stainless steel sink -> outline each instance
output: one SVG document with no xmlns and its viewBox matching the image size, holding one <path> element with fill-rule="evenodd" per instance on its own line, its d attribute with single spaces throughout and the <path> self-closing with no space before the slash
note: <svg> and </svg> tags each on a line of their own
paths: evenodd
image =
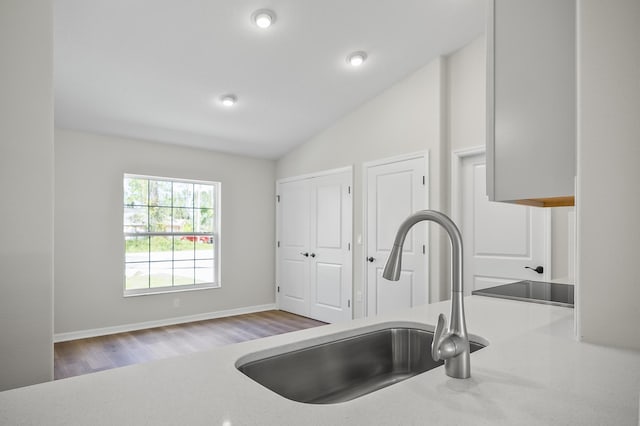
<svg viewBox="0 0 640 426">
<path fill-rule="evenodd" d="M 328 404 L 348 401 L 409 378 L 442 365 L 442 361 L 433 361 L 430 350 L 433 334 L 421 329 L 409 327 L 392 327 L 364 333 L 274 355 L 267 355 L 260 359 L 249 360 L 245 358 L 238 361 L 237 368 L 248 377 L 280 395 L 294 401 L 317 404 Z M 471 341 L 471 353 L 485 346 Z"/>
</svg>

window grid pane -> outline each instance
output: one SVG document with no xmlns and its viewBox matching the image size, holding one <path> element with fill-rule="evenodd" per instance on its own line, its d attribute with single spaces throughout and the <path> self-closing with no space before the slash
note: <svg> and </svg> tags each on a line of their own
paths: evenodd
<svg viewBox="0 0 640 426">
<path fill-rule="evenodd" d="M 215 243 L 217 183 L 208 184 L 147 178 L 125 177 L 124 181 L 125 282 L 125 291 L 134 290 L 169 288 L 183 288 L 200 284 L 215 284 L 217 243 Z"/>
<path fill-rule="evenodd" d="M 149 262 L 141 262 L 139 263 L 127 263 L 125 269 L 125 280 L 127 289 L 149 289 Z"/>
</svg>

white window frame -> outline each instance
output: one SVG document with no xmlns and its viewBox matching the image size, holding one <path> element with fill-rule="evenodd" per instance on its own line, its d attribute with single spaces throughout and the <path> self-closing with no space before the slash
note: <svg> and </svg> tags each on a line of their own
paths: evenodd
<svg viewBox="0 0 640 426">
<path fill-rule="evenodd" d="M 128 232 L 124 232 L 124 214 L 127 206 L 124 202 L 124 188 L 121 196 L 123 225 L 121 229 L 123 230 L 123 251 L 122 255 L 123 261 L 123 296 L 126 297 L 192 291 L 210 289 L 221 288 L 221 264 L 220 260 L 221 246 L 221 182 L 213 181 L 197 180 L 156 176 L 125 173 L 122 178 L 123 184 L 126 178 L 166 181 L 174 183 L 184 183 L 206 185 L 213 186 L 215 190 L 214 203 L 214 220 L 212 233 L 190 232 L 140 232 L 134 233 Z M 191 235 L 195 237 L 212 234 L 213 239 L 214 277 L 214 282 L 210 283 L 203 283 L 191 285 L 181 285 L 177 286 L 173 284 L 171 286 L 137 289 L 126 289 L 126 237 L 133 236 L 145 237 L 162 236 Z"/>
</svg>

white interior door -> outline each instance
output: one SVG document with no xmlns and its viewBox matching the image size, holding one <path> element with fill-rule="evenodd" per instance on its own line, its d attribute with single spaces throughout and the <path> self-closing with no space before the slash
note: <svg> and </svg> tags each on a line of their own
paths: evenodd
<svg viewBox="0 0 640 426">
<path fill-rule="evenodd" d="M 352 196 L 351 191 L 352 171 L 348 169 L 315 176 L 278 182 L 277 221 L 278 225 L 277 272 L 277 301 L 280 309 L 327 322 L 335 322 L 352 319 L 352 257 L 351 246 L 352 224 Z"/>
<path fill-rule="evenodd" d="M 310 264 L 310 317 L 332 323 L 352 319 L 351 299 L 352 295 L 351 246 L 352 225 L 351 192 L 351 172 L 312 178 L 311 183 L 311 204 L 310 243 L 311 251 L 309 260 Z"/>
<path fill-rule="evenodd" d="M 309 265 L 308 257 L 309 249 L 310 200 L 309 193 L 310 184 L 308 180 L 301 180 L 289 182 L 279 183 L 278 188 L 278 245 L 278 302 L 280 309 L 308 317 Z"/>
<path fill-rule="evenodd" d="M 413 213 L 427 208 L 426 155 L 421 155 L 416 157 L 394 161 L 384 162 L 365 165 L 367 198 L 366 209 L 366 231 L 367 245 L 365 254 L 367 258 L 366 284 L 367 294 L 367 315 L 374 315 L 386 313 L 399 309 L 427 303 L 428 288 L 427 261 L 427 226 L 423 223 L 416 225 L 407 236 L 403 248 L 401 280 L 394 282 L 382 278 L 382 272 L 393 244 L 396 233 L 403 220 Z"/>
<path fill-rule="evenodd" d="M 460 221 L 464 247 L 464 277 L 465 293 L 470 294 L 472 290 L 485 288 L 526 279 L 544 281 L 549 277 L 550 267 L 548 263 L 549 215 L 546 209 L 489 201 L 486 192 L 485 153 L 476 154 L 462 157 L 459 169 Z M 541 265 L 545 271 L 541 274 L 525 267 L 535 268 Z"/>
</svg>

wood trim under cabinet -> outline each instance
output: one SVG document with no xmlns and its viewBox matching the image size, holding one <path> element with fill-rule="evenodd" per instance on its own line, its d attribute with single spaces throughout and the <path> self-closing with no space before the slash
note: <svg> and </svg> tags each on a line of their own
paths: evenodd
<svg viewBox="0 0 640 426">
<path fill-rule="evenodd" d="M 541 198 L 529 199 L 516 200 L 510 201 L 516 204 L 538 207 L 570 207 L 575 205 L 575 196 L 564 196 L 562 197 Z"/>
</svg>

